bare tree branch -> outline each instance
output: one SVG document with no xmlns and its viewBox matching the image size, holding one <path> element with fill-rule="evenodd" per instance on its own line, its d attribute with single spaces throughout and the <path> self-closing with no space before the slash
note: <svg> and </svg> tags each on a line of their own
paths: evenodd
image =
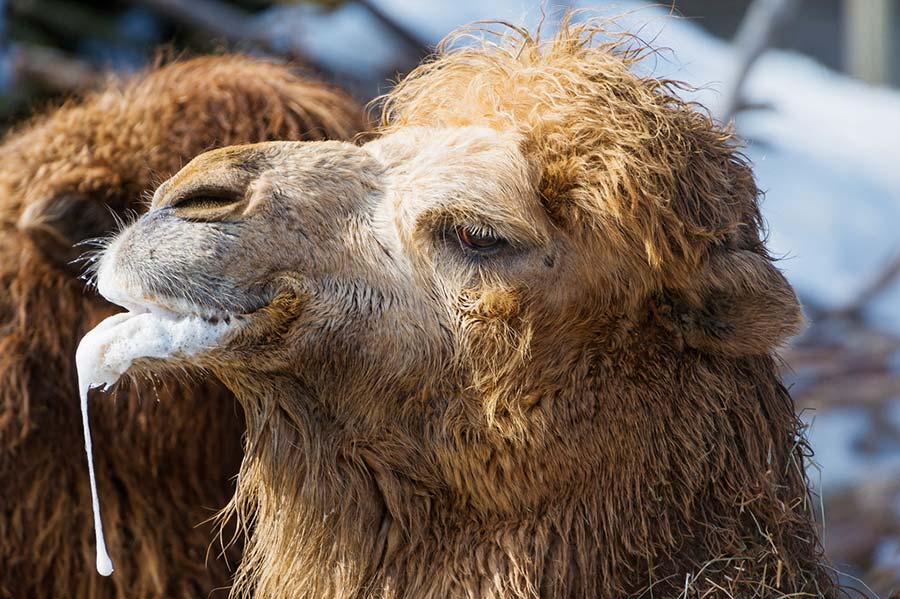
<svg viewBox="0 0 900 599">
<path fill-rule="evenodd" d="M 223 38 L 232 44 L 244 42 L 257 46 L 273 54 L 308 63 L 307 58 L 296 40 L 287 40 L 287 47 L 279 40 L 277 41 L 264 30 L 253 26 L 254 16 L 250 13 L 217 0 L 133 0 L 175 20 L 208 32 L 214 36 Z"/>
<path fill-rule="evenodd" d="M 225 3 L 214 0 L 137 0 L 142 4 L 146 5 L 178 21 L 183 22 L 225 38 L 233 42 L 247 39 L 248 35 L 246 24 L 249 20 L 249 15 L 240 9 L 231 6 Z"/>
<path fill-rule="evenodd" d="M 70 57 L 55 49 L 40 46 L 21 44 L 15 44 L 8 50 L 14 79 L 36 81 L 45 87 L 60 92 L 70 92 L 88 88 L 98 84 L 102 76 L 101 72 L 87 62 Z"/>
<path fill-rule="evenodd" d="M 732 119 L 740 106 L 744 84 L 754 64 L 772 42 L 778 31 L 790 21 L 800 4 L 800 0 L 755 0 L 748 9 L 733 42 L 738 56 L 738 64 L 733 76 L 724 90 L 724 100 L 718 116 L 723 123 Z"/>
<path fill-rule="evenodd" d="M 376 4 L 371 0 L 351 0 L 364 8 L 391 33 L 406 44 L 417 56 L 417 60 L 427 55 L 431 52 L 431 46 L 414 32 L 405 27 L 384 11 Z"/>
<path fill-rule="evenodd" d="M 845 306 L 826 314 L 830 316 L 853 318 L 861 317 L 862 311 L 878 297 L 895 283 L 900 275 L 900 256 L 897 256 L 885 265 L 875 278 L 858 293 L 856 297 Z"/>
</svg>

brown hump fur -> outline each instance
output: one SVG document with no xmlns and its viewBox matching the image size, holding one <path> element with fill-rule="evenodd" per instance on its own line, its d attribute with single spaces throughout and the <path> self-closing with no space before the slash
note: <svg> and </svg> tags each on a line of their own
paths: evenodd
<svg viewBox="0 0 900 599">
<path fill-rule="evenodd" d="M 115 309 L 83 286 L 68 263 L 73 256 L 70 244 L 115 232 L 115 219 L 142 209 L 145 195 L 200 151 L 220 146 L 278 139 L 350 139 L 365 125 L 361 110 L 342 92 L 292 74 L 286 67 L 237 56 L 219 56 L 177 62 L 72 101 L 10 133 L 0 150 L 0 505 L 0 597 L 204 597 L 215 588 L 229 585 L 229 567 L 213 544 L 213 527 L 203 523 L 228 501 L 240 460 L 243 423 L 233 397 L 219 386 L 134 383 L 93 400 L 91 414 L 101 503 L 116 574 L 106 580 L 95 573 L 91 507 L 78 404 L 74 355 L 79 338 Z M 235 547 L 226 552 L 232 567 L 240 556 Z"/>
</svg>

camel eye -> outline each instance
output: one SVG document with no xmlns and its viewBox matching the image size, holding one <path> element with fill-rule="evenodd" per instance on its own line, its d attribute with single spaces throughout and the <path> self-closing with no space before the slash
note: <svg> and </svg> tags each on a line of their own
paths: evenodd
<svg viewBox="0 0 900 599">
<path fill-rule="evenodd" d="M 470 227 L 457 227 L 456 232 L 460 244 L 464 249 L 484 253 L 496 250 L 506 245 L 506 241 L 491 231 L 487 230 L 477 230 Z"/>
</svg>

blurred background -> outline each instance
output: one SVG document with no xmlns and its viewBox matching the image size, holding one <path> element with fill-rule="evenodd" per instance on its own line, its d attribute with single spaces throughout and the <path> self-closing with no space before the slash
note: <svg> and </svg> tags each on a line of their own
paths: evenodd
<svg viewBox="0 0 900 599">
<path fill-rule="evenodd" d="M 126 75 L 170 57 L 235 49 L 291 62 L 351 90 L 361 101 L 371 100 L 416 63 L 450 30 L 477 19 L 500 19 L 535 27 L 544 14 L 544 31 L 551 31 L 567 6 L 597 9 L 590 13 L 621 17 L 611 27 L 635 33 L 641 40 L 666 49 L 639 67 L 649 75 L 679 79 L 698 88 L 684 94 L 699 102 L 722 122 L 734 121 L 763 190 L 770 247 L 801 296 L 811 325 L 784 353 L 786 376 L 817 457 L 808 474 L 815 489 L 827 553 L 841 575 L 868 595 L 885 597 L 900 588 L 900 88 L 900 0 L 680 0 L 649 4 L 638 0 L 590 1 L 452 0 L 447 2 L 407 0 L 335 0 L 283 2 L 249 0 L 0 0 L 0 129 L 5 129 L 31 114 L 100 83 L 111 73 Z"/>
</svg>

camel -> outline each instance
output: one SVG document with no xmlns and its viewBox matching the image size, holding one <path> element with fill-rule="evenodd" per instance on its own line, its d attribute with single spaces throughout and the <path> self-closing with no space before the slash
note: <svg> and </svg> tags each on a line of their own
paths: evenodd
<svg viewBox="0 0 900 599">
<path fill-rule="evenodd" d="M 106 457 L 97 464 L 109 539 L 120 558 L 116 578 L 105 580 L 94 572 L 94 547 L 88 480 L 78 427 L 74 353 L 79 337 L 116 309 L 79 281 L 81 264 L 70 262 L 90 247 L 75 245 L 84 240 L 113 234 L 132 211 L 143 211 L 154 187 L 202 151 L 230 144 L 278 139 L 348 139 L 363 127 L 363 111 L 346 95 L 319 82 L 296 75 L 285 66 L 234 55 L 181 60 L 122 81 L 112 81 L 103 88 L 35 118 L 10 133 L 0 147 L 0 421 L 0 597 L 65 597 L 96 598 L 205 597 L 214 589 L 228 585 L 240 552 L 237 544 L 225 551 L 213 544 L 218 526 L 205 522 L 229 501 L 240 462 L 243 419 L 232 395 L 219 384 L 143 380 L 119 390 L 93 413 L 96 441 L 107 448 Z"/>
<path fill-rule="evenodd" d="M 511 27 L 478 45 L 448 43 L 389 92 L 377 137 L 360 146 L 341 142 L 265 143 L 224 148 L 200 155 L 155 191 L 150 211 L 110 242 L 96 268 L 99 293 L 129 310 L 105 327 L 96 355 L 116 376 L 158 374 L 188 368 L 211 372 L 238 396 L 247 419 L 245 453 L 230 510 L 247 536 L 233 597 L 358 598 L 835 597 L 840 592 L 822 557 L 804 470 L 809 454 L 788 392 L 779 379 L 775 350 L 802 327 L 802 312 L 792 289 L 765 250 L 754 176 L 732 132 L 678 98 L 677 84 L 634 73 L 644 54 L 594 23 L 567 23 L 548 40 Z M 128 344 L 178 328 L 193 330 L 198 341 L 143 355 Z"/>
</svg>

